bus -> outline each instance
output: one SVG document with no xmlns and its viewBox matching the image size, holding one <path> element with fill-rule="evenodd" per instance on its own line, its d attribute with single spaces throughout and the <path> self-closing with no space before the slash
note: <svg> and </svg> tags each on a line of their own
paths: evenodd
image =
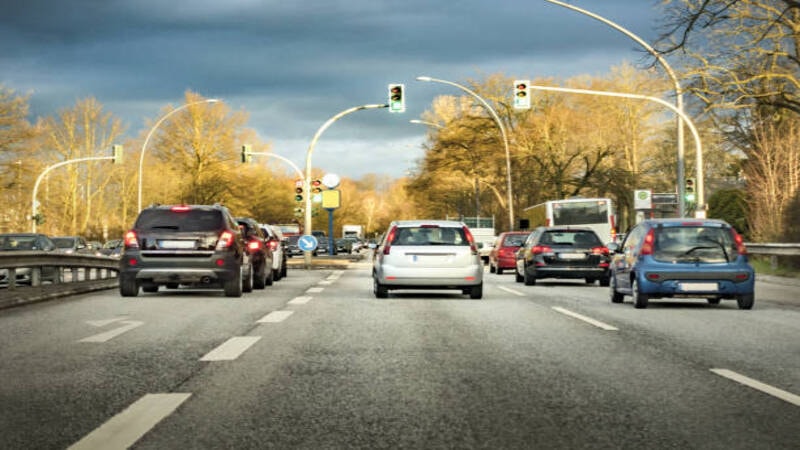
<svg viewBox="0 0 800 450">
<path fill-rule="evenodd" d="M 593 229 L 604 243 L 616 241 L 616 228 L 612 202 L 609 198 L 571 198 L 560 200 L 552 200 L 523 209 L 521 219 L 527 219 L 530 229 L 540 226 L 563 226 L 568 225 L 585 226 Z"/>
</svg>

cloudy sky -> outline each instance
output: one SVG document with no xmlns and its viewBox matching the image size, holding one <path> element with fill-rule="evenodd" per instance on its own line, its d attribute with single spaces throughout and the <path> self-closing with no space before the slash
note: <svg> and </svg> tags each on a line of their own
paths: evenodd
<svg viewBox="0 0 800 450">
<path fill-rule="evenodd" d="M 146 120 L 156 120 L 163 105 L 181 105 L 187 88 L 206 97 L 223 99 L 232 109 L 250 113 L 249 126 L 274 147 L 274 151 L 304 168 L 306 151 L 314 134 L 330 117 L 346 109 L 365 104 L 385 103 L 388 83 L 405 83 L 408 112 L 394 115 L 384 110 L 358 111 L 337 121 L 323 134 L 313 153 L 313 166 L 344 177 L 357 178 L 370 172 L 402 177 L 421 155 L 426 127 L 409 123 L 427 109 L 436 95 L 460 95 L 458 89 L 442 84 L 415 81 L 416 76 L 424 75 L 460 83 L 498 72 L 512 78 L 569 77 L 581 74 L 602 75 L 621 63 L 644 64 L 642 49 L 633 40 L 594 19 L 543 0 L 305 0 L 22 0 L 6 2 L 0 22 L 0 83 L 20 93 L 30 93 L 32 120 L 73 106 L 77 100 L 93 96 L 126 124 L 130 137 L 146 132 Z M 572 4 L 618 23 L 650 43 L 658 36 L 657 0 L 566 0 Z"/>
</svg>

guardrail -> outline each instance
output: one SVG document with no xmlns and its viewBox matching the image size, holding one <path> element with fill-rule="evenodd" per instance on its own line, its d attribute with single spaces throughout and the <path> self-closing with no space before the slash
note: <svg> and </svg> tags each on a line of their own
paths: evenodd
<svg viewBox="0 0 800 450">
<path fill-rule="evenodd" d="M 758 255 L 766 255 L 770 256 L 770 264 L 773 270 L 778 268 L 778 256 L 795 256 L 800 255 L 800 243 L 745 243 L 745 245 L 749 254 Z"/>
<path fill-rule="evenodd" d="M 12 306 L 103 289 L 113 288 L 118 285 L 117 274 L 120 260 L 105 256 L 79 255 L 37 251 L 16 251 L 12 252 L 0 252 L 0 269 L 8 270 L 7 283 L 0 287 L 0 309 Z M 25 284 L 18 283 L 16 275 L 19 270 L 27 271 Z"/>
</svg>

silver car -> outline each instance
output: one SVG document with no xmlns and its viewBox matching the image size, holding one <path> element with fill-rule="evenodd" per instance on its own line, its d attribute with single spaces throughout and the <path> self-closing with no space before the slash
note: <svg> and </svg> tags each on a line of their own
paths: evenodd
<svg viewBox="0 0 800 450">
<path fill-rule="evenodd" d="M 483 265 L 474 239 L 468 227 L 463 222 L 439 220 L 394 221 L 378 245 L 373 258 L 373 285 L 374 293 L 377 298 L 387 298 L 389 290 L 424 289 L 447 289 L 460 290 L 474 299 L 482 299 L 483 283 Z"/>
</svg>

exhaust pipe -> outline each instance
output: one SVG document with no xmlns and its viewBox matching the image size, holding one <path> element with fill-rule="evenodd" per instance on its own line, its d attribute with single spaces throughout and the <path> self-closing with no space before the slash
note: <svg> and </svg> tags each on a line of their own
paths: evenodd
<svg viewBox="0 0 800 450">
<path fill-rule="evenodd" d="M 209 284 L 211 283 L 211 279 L 209 276 L 205 276 L 201 278 L 201 283 L 204 284 Z"/>
</svg>

